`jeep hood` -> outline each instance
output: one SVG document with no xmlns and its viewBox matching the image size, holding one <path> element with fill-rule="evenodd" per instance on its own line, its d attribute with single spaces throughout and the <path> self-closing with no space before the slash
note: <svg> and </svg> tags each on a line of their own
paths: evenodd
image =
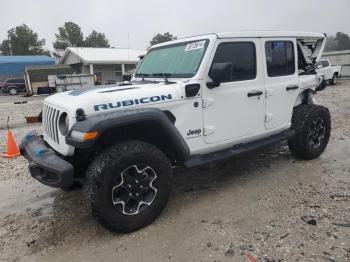
<svg viewBox="0 0 350 262">
<path fill-rule="evenodd" d="M 324 34 L 324 37 L 320 38 L 311 37 L 307 38 L 297 38 L 298 44 L 305 47 L 307 49 L 309 49 L 309 54 L 305 53 L 305 49 L 301 47 L 301 51 L 302 51 L 305 58 L 307 60 L 309 59 L 315 63 L 317 63 L 320 59 L 322 57 L 323 51 L 325 47 L 326 41 L 326 37 Z"/>
<path fill-rule="evenodd" d="M 134 83 L 130 85 L 122 85 L 94 86 L 66 92 L 60 93 L 50 96 L 45 99 L 45 103 L 49 104 L 62 110 L 68 112 L 75 114 L 76 109 L 80 108 L 84 109 L 85 115 L 92 115 L 113 110 L 150 106 L 156 106 L 161 103 L 165 103 L 178 100 L 181 95 L 179 93 L 179 87 L 183 86 L 183 82 L 165 84 L 163 81 L 158 83 Z"/>
</svg>

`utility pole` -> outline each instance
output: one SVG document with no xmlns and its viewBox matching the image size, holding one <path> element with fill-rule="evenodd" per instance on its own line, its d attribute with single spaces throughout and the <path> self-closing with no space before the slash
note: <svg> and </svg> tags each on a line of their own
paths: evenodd
<svg viewBox="0 0 350 262">
<path fill-rule="evenodd" d="M 8 41 L 10 53 L 10 56 L 14 55 L 12 53 L 12 47 L 10 39 L 10 35 L 8 33 Z"/>
</svg>

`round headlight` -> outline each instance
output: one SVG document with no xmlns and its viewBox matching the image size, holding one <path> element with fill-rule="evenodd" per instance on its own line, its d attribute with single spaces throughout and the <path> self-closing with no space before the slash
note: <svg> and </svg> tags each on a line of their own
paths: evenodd
<svg viewBox="0 0 350 262">
<path fill-rule="evenodd" d="M 68 113 L 62 113 L 59 118 L 59 123 L 58 121 L 59 129 L 62 135 L 64 135 L 64 136 L 68 134 L 69 128 L 69 118 L 67 114 Z"/>
</svg>

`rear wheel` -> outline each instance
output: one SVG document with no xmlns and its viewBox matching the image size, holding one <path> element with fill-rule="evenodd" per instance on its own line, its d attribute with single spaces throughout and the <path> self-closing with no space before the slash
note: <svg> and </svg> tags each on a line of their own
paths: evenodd
<svg viewBox="0 0 350 262">
<path fill-rule="evenodd" d="M 292 128 L 296 133 L 294 137 L 288 141 L 288 145 L 292 153 L 301 158 L 306 159 L 312 159 L 316 158 L 323 153 L 328 143 L 330 135 L 331 127 L 331 120 L 329 112 L 327 108 L 318 105 L 310 104 L 303 104 L 294 108 L 292 120 Z"/>
<path fill-rule="evenodd" d="M 17 95 L 17 93 L 18 93 L 16 88 L 12 87 L 9 89 L 9 94 L 12 95 Z"/>
<path fill-rule="evenodd" d="M 336 85 L 338 80 L 338 75 L 336 74 L 334 74 L 331 80 L 331 84 L 334 85 Z"/>
<path fill-rule="evenodd" d="M 164 208 L 168 200 L 171 189 L 171 172 L 170 163 L 166 156 L 157 148 L 150 144 L 139 141 L 130 141 L 117 144 L 106 150 L 96 158 L 90 166 L 87 172 L 88 184 L 88 188 L 87 192 L 91 201 L 93 212 L 102 223 L 111 229 L 120 232 L 131 232 L 152 223 L 160 214 Z"/>
</svg>

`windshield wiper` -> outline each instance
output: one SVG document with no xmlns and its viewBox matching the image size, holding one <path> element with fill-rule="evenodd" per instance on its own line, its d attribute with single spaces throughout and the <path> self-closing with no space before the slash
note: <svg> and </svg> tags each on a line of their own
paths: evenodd
<svg viewBox="0 0 350 262">
<path fill-rule="evenodd" d="M 150 76 L 150 74 L 143 73 L 139 73 L 134 75 L 137 77 L 140 77 L 140 75 L 142 79 L 140 80 L 142 81 L 133 81 L 131 82 L 138 83 L 136 82 L 147 83 L 159 83 L 159 81 L 147 80 L 144 78 Z"/>
<path fill-rule="evenodd" d="M 164 81 L 166 84 L 173 83 L 168 80 L 168 77 L 170 77 L 173 75 L 170 73 L 153 73 L 152 76 L 157 76 L 155 77 L 159 76 L 164 78 Z"/>
<path fill-rule="evenodd" d="M 141 75 L 142 81 L 144 81 L 144 77 L 148 77 L 149 75 L 150 74 L 140 73 L 135 75 Z"/>
</svg>

